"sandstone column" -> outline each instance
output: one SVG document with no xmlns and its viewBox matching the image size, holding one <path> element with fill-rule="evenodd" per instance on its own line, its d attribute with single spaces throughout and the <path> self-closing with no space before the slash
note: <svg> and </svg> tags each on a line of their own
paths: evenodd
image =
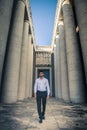
<svg viewBox="0 0 87 130">
<path fill-rule="evenodd" d="M 64 1 L 63 6 L 62 4 L 63 12 L 64 21 L 65 29 L 66 45 L 67 56 L 68 70 L 69 81 L 70 97 L 71 101 L 75 103 L 79 103 L 84 102 L 84 84 L 83 75 L 81 62 L 79 48 L 78 44 L 77 37 L 75 29 L 75 24 L 74 19 L 73 12 L 71 4 L 67 1 Z"/>
<path fill-rule="evenodd" d="M 33 83 L 32 85 L 33 81 L 32 79 L 33 77 L 33 45 L 32 42 L 30 46 L 31 50 L 31 54 L 30 57 L 31 55 L 30 60 L 30 92 L 29 90 L 30 94 L 29 93 L 30 97 L 32 97 L 32 93 L 33 85 L 32 87 Z"/>
<path fill-rule="evenodd" d="M 62 94 L 61 81 L 61 70 L 60 72 L 61 67 L 61 63 L 60 59 L 61 61 L 60 56 L 60 39 L 58 34 L 56 37 L 56 77 L 57 85 L 56 83 L 57 87 L 56 85 L 58 93 L 58 98 L 62 99 L 60 98 L 62 98 Z"/>
<path fill-rule="evenodd" d="M 31 57 L 31 52 L 30 54 L 31 50 L 31 47 L 30 49 L 31 43 L 31 34 L 29 34 L 29 39 L 27 49 L 28 47 L 27 52 L 27 72 L 26 85 L 25 98 L 31 97 L 30 96 L 30 92 L 31 82 L 30 75 L 31 77 L 30 73 L 31 65 L 30 61 Z"/>
<path fill-rule="evenodd" d="M 23 40 L 22 47 L 21 57 L 20 68 L 19 84 L 18 93 L 18 100 L 23 100 L 25 97 L 25 92 L 26 84 L 26 80 L 27 66 L 27 53 L 28 39 L 29 25 L 29 21 L 25 21 L 24 24 Z"/>
<path fill-rule="evenodd" d="M 6 48 L 6 45 L 8 36 L 9 30 L 11 19 L 12 10 L 13 4 L 13 0 L 0 0 L 0 85 L 1 83 L 1 78 L 3 65 L 5 52 Z"/>
<path fill-rule="evenodd" d="M 82 50 L 84 63 L 85 68 L 86 82 L 87 85 L 87 0 L 74 0 L 75 6 L 76 17 L 79 28 L 80 39 L 81 43 Z"/>
<path fill-rule="evenodd" d="M 56 69 L 56 44 L 54 47 L 54 67 L 55 79 L 55 97 L 58 97 L 58 90 L 57 87 L 58 89 L 57 84 L 57 79 L 56 72 L 57 74 Z"/>
<path fill-rule="evenodd" d="M 2 102 L 8 103 L 12 103 L 17 101 L 18 84 L 19 76 L 20 60 L 21 50 L 22 42 L 22 38 L 23 26 L 24 18 L 25 2 L 24 4 L 23 0 L 18 0 L 16 4 L 16 9 L 15 11 L 13 23 L 11 33 L 9 44 L 8 52 L 7 56 L 7 60 L 5 70 L 3 85 L 2 96 Z"/>
<path fill-rule="evenodd" d="M 59 24 L 59 30 L 60 44 L 60 57 L 61 61 L 60 59 L 61 65 L 61 73 L 60 71 L 61 75 L 61 83 L 62 93 L 62 97 L 65 101 L 69 101 L 70 100 L 69 97 L 70 99 L 69 94 L 69 90 L 68 75 L 67 61 L 66 48 L 65 40 L 65 36 L 64 32 L 65 34 L 64 29 L 64 25 L 63 21 L 60 21 Z"/>
</svg>

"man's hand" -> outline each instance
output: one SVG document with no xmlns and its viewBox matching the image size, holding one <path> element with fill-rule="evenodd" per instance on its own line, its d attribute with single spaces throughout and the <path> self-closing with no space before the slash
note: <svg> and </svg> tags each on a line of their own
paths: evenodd
<svg viewBox="0 0 87 130">
<path fill-rule="evenodd" d="M 49 99 L 49 97 L 51 96 L 47 95 L 47 99 Z"/>
<path fill-rule="evenodd" d="M 37 95 L 36 97 L 36 92 L 34 95 L 34 96 L 36 100 Z"/>
</svg>

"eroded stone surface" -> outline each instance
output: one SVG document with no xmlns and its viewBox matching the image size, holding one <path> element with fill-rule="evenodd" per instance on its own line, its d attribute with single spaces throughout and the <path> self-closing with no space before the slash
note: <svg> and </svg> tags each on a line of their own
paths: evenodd
<svg viewBox="0 0 87 130">
<path fill-rule="evenodd" d="M 33 99 L 29 99 L 22 102 L 18 102 L 14 104 L 8 104 L 10 105 L 4 104 L 0 104 L 0 130 L 87 130 L 87 105 L 83 105 L 67 104 L 63 102 L 58 101 L 58 99 L 52 98 L 49 99 L 47 103 L 46 118 L 41 125 L 38 121 L 38 116 L 36 108 L 36 103 L 35 99 L 31 98 Z"/>
</svg>

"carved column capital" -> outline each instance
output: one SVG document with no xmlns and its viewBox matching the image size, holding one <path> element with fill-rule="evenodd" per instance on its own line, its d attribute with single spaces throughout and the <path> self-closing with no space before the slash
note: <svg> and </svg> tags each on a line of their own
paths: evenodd
<svg viewBox="0 0 87 130">
<path fill-rule="evenodd" d="M 26 4 L 26 0 L 17 0 L 23 2 L 25 4 Z"/>
<path fill-rule="evenodd" d="M 56 37 L 56 39 L 59 38 L 59 34 L 57 34 Z"/>
<path fill-rule="evenodd" d="M 69 0 L 65 0 L 64 2 L 63 0 L 62 6 L 66 4 L 70 4 L 70 1 Z"/>
<path fill-rule="evenodd" d="M 29 24 L 29 21 L 27 20 L 25 20 L 23 21 Z"/>
<path fill-rule="evenodd" d="M 63 21 L 59 21 L 58 26 L 63 25 L 64 25 L 64 22 Z"/>
</svg>

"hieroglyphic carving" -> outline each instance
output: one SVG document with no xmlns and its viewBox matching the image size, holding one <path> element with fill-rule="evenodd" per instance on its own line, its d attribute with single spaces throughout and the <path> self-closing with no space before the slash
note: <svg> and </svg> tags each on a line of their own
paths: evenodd
<svg viewBox="0 0 87 130">
<path fill-rule="evenodd" d="M 51 65 L 51 53 L 49 52 L 36 52 L 36 65 Z"/>
</svg>

